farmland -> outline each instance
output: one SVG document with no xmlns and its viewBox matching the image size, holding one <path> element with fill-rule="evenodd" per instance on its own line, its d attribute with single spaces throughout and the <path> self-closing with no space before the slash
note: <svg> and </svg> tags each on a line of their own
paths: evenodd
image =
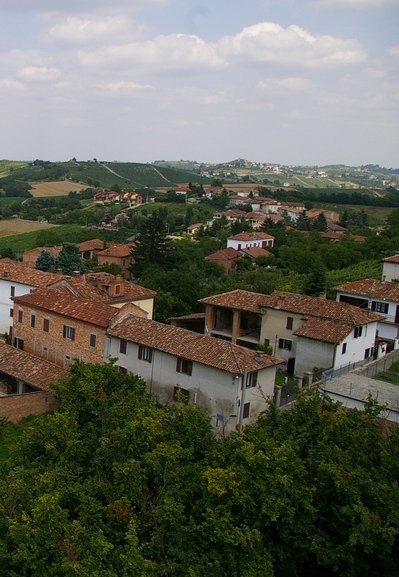
<svg viewBox="0 0 399 577">
<path fill-rule="evenodd" d="M 78 192 L 87 188 L 87 186 L 79 183 L 72 182 L 68 180 L 60 180 L 62 181 L 46 182 L 42 182 L 32 183 L 30 193 L 35 197 L 46 197 L 63 196 L 68 195 L 69 192 L 74 191 Z"/>
</svg>

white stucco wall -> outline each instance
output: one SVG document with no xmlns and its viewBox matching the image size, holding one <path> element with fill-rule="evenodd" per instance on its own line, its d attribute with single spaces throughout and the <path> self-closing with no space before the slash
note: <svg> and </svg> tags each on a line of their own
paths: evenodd
<svg viewBox="0 0 399 577">
<path fill-rule="evenodd" d="M 13 309 L 14 304 L 11 298 L 11 287 L 14 287 L 14 296 L 20 296 L 29 293 L 34 287 L 24 284 L 15 282 L 2 278 L 0 281 L 0 333 L 10 332 L 10 328 L 13 324 L 12 316 L 10 316 L 10 310 Z"/>
<path fill-rule="evenodd" d="M 355 338 L 353 330 L 345 340 L 341 342 L 336 351 L 334 368 L 339 368 L 339 367 L 364 360 L 365 352 L 366 349 L 370 349 L 374 346 L 376 335 L 377 325 L 376 321 L 367 325 L 363 325 L 362 330 L 362 335 L 357 338 Z M 343 353 L 343 343 L 347 343 L 346 352 Z"/>
<path fill-rule="evenodd" d="M 118 338 L 108 336 L 106 350 L 106 359 L 117 358 L 116 365 L 122 367 L 144 379 L 148 385 L 148 391 L 159 399 L 162 403 L 173 402 L 174 387 L 178 386 L 190 392 L 189 401 L 208 409 L 212 418 L 212 423 L 215 427 L 219 424 L 219 428 L 223 427 L 225 433 L 235 429 L 239 418 L 239 409 L 242 396 L 241 379 L 235 375 L 201 363 L 193 362 L 192 375 L 187 375 L 176 371 L 176 356 L 152 349 L 152 362 L 145 361 L 138 358 L 138 347 L 137 343 L 127 342 L 127 354 L 120 354 L 120 342 Z M 250 412 L 248 418 L 244 419 L 243 424 L 254 422 L 261 411 L 267 409 L 267 398 L 273 398 L 275 375 L 275 366 L 258 372 L 257 387 L 246 388 L 244 403 L 250 403 Z M 218 415 L 223 417 L 223 422 L 217 423 Z"/>
<path fill-rule="evenodd" d="M 334 353 L 334 345 L 327 343 L 302 337 L 299 337 L 297 342 L 296 351 L 295 373 L 297 376 L 301 376 L 307 371 L 312 371 L 316 367 L 326 369 L 331 367 L 333 363 Z"/>
<path fill-rule="evenodd" d="M 384 262 L 383 265 L 382 280 L 385 281 L 391 281 L 399 278 L 399 264 Z"/>
</svg>

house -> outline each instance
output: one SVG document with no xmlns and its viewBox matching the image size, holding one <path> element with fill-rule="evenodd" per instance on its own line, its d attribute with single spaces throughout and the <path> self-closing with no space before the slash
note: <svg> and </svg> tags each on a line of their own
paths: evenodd
<svg viewBox="0 0 399 577">
<path fill-rule="evenodd" d="M 242 210 L 236 209 L 228 209 L 230 210 L 222 211 L 214 213 L 213 218 L 214 220 L 218 220 L 224 218 L 226 219 L 228 223 L 239 221 L 244 218 L 246 218 L 246 212 Z"/>
<path fill-rule="evenodd" d="M 93 272 L 81 275 L 76 275 L 69 277 L 65 276 L 57 279 L 56 283 L 50 284 L 51 288 L 63 287 L 68 289 L 75 296 L 84 299 L 111 305 L 112 307 L 120 308 L 128 303 L 137 306 L 149 319 L 153 316 L 155 292 L 135 283 L 128 281 L 119 275 L 115 275 L 104 272 L 93 273 Z"/>
<path fill-rule="evenodd" d="M 157 397 L 162 402 L 190 402 L 209 410 L 213 424 L 221 433 L 225 433 L 243 425 L 254 422 L 261 411 L 265 410 L 269 400 L 273 398 L 276 367 L 282 362 L 280 359 L 227 342 L 169 325 L 128 314 L 117 319 L 107 331 L 106 358 L 112 359 L 117 358 L 116 364 L 122 371 L 138 374 L 147 382 L 149 392 Z"/>
<path fill-rule="evenodd" d="M 119 313 L 115 308 L 107 304 L 84 300 L 75 296 L 66 287 L 40 289 L 24 295 L 13 297 L 14 303 L 13 342 L 14 347 L 46 360 L 61 367 L 66 367 L 76 358 L 88 363 L 94 363 L 103 362 L 105 337 L 105 331 L 112 317 Z"/>
<path fill-rule="evenodd" d="M 233 248 L 239 251 L 242 249 L 247 249 L 253 247 L 272 248 L 274 244 L 274 237 L 266 233 L 262 232 L 243 232 L 230 237 L 227 240 L 227 248 Z"/>
<path fill-rule="evenodd" d="M 267 216 L 263 213 L 258 211 L 254 211 L 254 212 L 247 213 L 245 218 L 249 221 L 251 225 L 254 230 L 258 230 L 264 224 L 267 219 Z"/>
<path fill-rule="evenodd" d="M 346 302 L 363 309 L 381 313 L 384 317 L 377 323 L 378 339 L 381 346 L 387 345 L 387 352 L 393 349 L 399 348 L 399 284 L 395 282 L 380 281 L 376 279 L 364 279 L 339 285 L 333 288 L 337 291 L 336 300 L 340 302 Z"/>
<path fill-rule="evenodd" d="M 130 278 L 131 277 L 130 268 L 134 261 L 133 257 L 131 253 L 134 243 L 127 243 L 123 244 L 116 244 L 110 245 L 105 249 L 97 253 L 99 267 L 105 264 L 114 264 L 120 266 L 125 277 Z"/>
<path fill-rule="evenodd" d="M 241 256 L 246 256 L 250 258 L 253 262 L 256 258 L 261 257 L 268 257 L 273 256 L 271 252 L 261 247 L 257 246 L 256 247 L 246 248 L 240 250 L 239 253 Z"/>
<path fill-rule="evenodd" d="M 105 242 L 100 239 L 94 239 L 85 241 L 78 244 L 79 251 L 81 256 L 82 260 L 90 260 L 94 258 L 97 254 L 105 248 Z"/>
<path fill-rule="evenodd" d="M 390 282 L 391 281 L 395 281 L 399 279 L 399 252 L 394 255 L 383 259 L 382 258 L 383 265 L 382 280 Z"/>
<path fill-rule="evenodd" d="M 255 348 L 260 345 L 267 345 L 271 347 L 275 355 L 285 359 L 289 374 L 297 373 L 297 365 L 301 371 L 311 370 L 316 366 L 327 368 L 329 362 L 333 362 L 335 367 L 363 360 L 373 355 L 378 322 L 383 317 L 375 312 L 362 310 L 347 303 L 342 303 L 322 298 L 276 291 L 269 295 L 239 290 L 229 292 L 201 299 L 200 302 L 205 305 L 205 333 L 226 340 L 251 348 Z M 337 329 L 334 336 L 335 353 L 331 357 L 329 345 L 323 355 L 324 363 L 314 346 L 306 348 L 298 344 L 299 338 L 323 342 L 323 333 L 317 333 L 317 328 L 323 325 L 334 333 L 333 326 Z M 305 330 L 304 323 L 307 323 L 307 332 L 295 332 L 300 329 Z M 324 321 L 334 321 L 339 324 L 327 323 Z M 343 347 L 340 354 L 338 347 Z"/>
<path fill-rule="evenodd" d="M 205 260 L 211 261 L 215 262 L 224 268 L 226 273 L 227 274 L 236 268 L 236 260 L 240 257 L 240 253 L 236 249 L 232 248 L 224 248 L 226 249 L 221 249 L 209 255 L 205 256 Z"/>
<path fill-rule="evenodd" d="M 68 375 L 68 371 L 37 357 L 0 342 L 0 418 L 5 418 L 11 422 L 16 422 L 29 415 L 37 415 L 54 409 L 56 405 L 51 385 L 62 377 Z"/>
<path fill-rule="evenodd" d="M 61 275 L 58 273 L 50 273 L 37 270 L 25 264 L 16 262 L 9 259 L 0 259 L 0 334 L 7 333 L 11 335 L 13 314 L 13 304 L 12 297 L 21 295 L 27 293 L 36 288 L 48 286 L 59 280 Z"/>
</svg>

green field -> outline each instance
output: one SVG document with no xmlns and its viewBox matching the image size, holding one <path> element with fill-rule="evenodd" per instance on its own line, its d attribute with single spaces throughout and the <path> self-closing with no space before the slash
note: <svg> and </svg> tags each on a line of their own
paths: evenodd
<svg viewBox="0 0 399 577">
<path fill-rule="evenodd" d="M 176 185 L 190 182 L 201 183 L 210 183 L 209 179 L 192 173 L 171 168 L 166 168 L 154 166 L 149 164 L 129 163 L 106 163 L 106 164 L 91 162 L 69 162 L 63 164 L 68 170 L 72 179 L 88 182 L 88 178 L 93 181 L 99 181 L 102 186 L 111 187 L 115 184 L 118 184 L 122 187 L 147 187 L 151 188 L 164 187 L 172 187 Z"/>
</svg>

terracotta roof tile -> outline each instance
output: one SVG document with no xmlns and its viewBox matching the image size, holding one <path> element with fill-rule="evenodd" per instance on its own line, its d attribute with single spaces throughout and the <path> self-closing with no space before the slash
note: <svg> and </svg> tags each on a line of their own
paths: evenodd
<svg viewBox="0 0 399 577">
<path fill-rule="evenodd" d="M 106 249 L 99 252 L 97 256 L 103 257 L 107 256 L 118 257 L 127 257 L 131 256 L 131 251 L 134 246 L 134 243 L 127 244 L 121 244 L 108 246 Z"/>
<path fill-rule="evenodd" d="M 108 330 L 107 334 L 165 352 L 169 354 L 211 366 L 230 373 L 243 374 L 245 369 L 251 372 L 281 364 L 282 360 L 238 345 L 209 336 L 202 335 L 185 329 L 130 315 L 124 318 Z"/>
<path fill-rule="evenodd" d="M 381 260 L 384 262 L 396 264 L 399 264 L 399 253 L 394 255 L 393 256 L 387 257 Z"/>
<path fill-rule="evenodd" d="M 93 239 L 91 240 L 85 241 L 78 244 L 79 250 L 81 252 L 86 251 L 99 250 L 103 250 L 104 248 L 104 241 L 100 239 Z"/>
<path fill-rule="evenodd" d="M 118 277 L 109 273 L 103 272 L 97 273 L 90 273 L 68 277 L 58 278 L 58 281 L 51 286 L 55 287 L 60 286 L 71 287 L 76 296 L 89 300 L 95 300 L 102 303 L 131 302 L 137 300 L 151 299 L 155 297 L 156 292 L 135 283 L 127 281 L 121 277 L 118 282 Z M 111 297 L 106 288 L 115 283 L 120 285 L 120 293 Z"/>
<path fill-rule="evenodd" d="M 51 273 L 38 270 L 21 263 L 17 263 L 13 261 L 4 262 L 6 259 L 0 259 L 0 279 L 6 279 L 9 281 L 27 285 L 33 287 L 43 287 L 48 286 L 61 278 L 61 275 L 57 273 Z"/>
<path fill-rule="evenodd" d="M 206 256 L 204 260 L 216 260 L 220 261 L 221 260 L 228 261 L 233 260 L 239 257 L 239 252 L 235 249 L 231 247 L 223 249 L 222 249 Z"/>
<path fill-rule="evenodd" d="M 372 298 L 395 301 L 399 302 L 399 284 L 395 282 L 386 282 L 375 279 L 365 279 L 346 283 L 334 287 L 334 290 Z"/>
<path fill-rule="evenodd" d="M 99 326 L 107 327 L 111 319 L 116 313 L 115 308 L 110 305 L 81 299 L 73 296 L 67 288 L 61 287 L 53 288 L 38 289 L 25 295 L 13 297 L 13 301 L 18 304 L 31 306 L 58 314 L 64 316 Z"/>
<path fill-rule="evenodd" d="M 273 239 L 274 237 L 266 233 L 262 232 L 243 232 L 230 237 L 229 236 L 229 240 L 240 240 L 244 241 L 257 240 L 262 240 Z"/>
<path fill-rule="evenodd" d="M 0 342 L 0 371 L 5 373 L 30 385 L 38 389 L 46 391 L 51 391 L 50 385 L 56 381 L 61 377 L 69 374 L 67 370 L 61 368 L 45 360 Z"/>
<path fill-rule="evenodd" d="M 305 337 L 311 339 L 334 344 L 342 342 L 353 330 L 354 326 L 352 323 L 344 321 L 332 319 L 322 319 L 315 317 L 310 317 L 305 320 L 303 325 L 294 332 L 294 335 Z"/>
<path fill-rule="evenodd" d="M 270 295 L 249 292 L 250 291 L 237 290 L 201 299 L 200 303 L 240 310 L 244 310 L 254 312 L 261 314 L 268 308 L 279 309 L 289 312 L 328 319 L 336 319 L 349 321 L 357 325 L 367 324 L 384 318 L 383 315 L 369 311 L 365 311 L 352 305 L 323 298 L 309 296 L 279 291 L 275 291 Z"/>
<path fill-rule="evenodd" d="M 271 252 L 261 247 L 258 246 L 254 247 L 240 249 L 240 252 L 245 255 L 247 255 L 252 258 L 256 258 L 260 256 L 266 257 L 271 256 Z"/>
</svg>

